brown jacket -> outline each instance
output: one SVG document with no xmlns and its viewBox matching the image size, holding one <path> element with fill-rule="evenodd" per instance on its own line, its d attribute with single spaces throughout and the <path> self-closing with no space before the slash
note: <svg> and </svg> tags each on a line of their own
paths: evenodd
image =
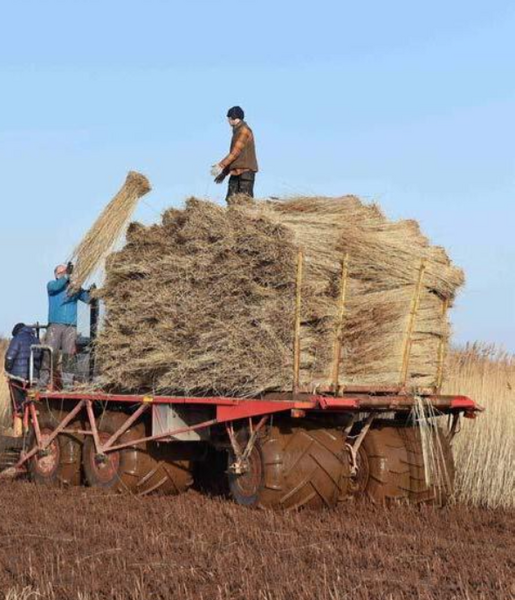
<svg viewBox="0 0 515 600">
<path fill-rule="evenodd" d="M 253 133 L 249 126 L 242 120 L 238 125 L 233 128 L 233 133 L 231 141 L 230 152 L 219 164 L 224 170 L 229 171 L 231 175 L 239 175 L 244 172 L 249 171 L 258 172 L 258 165 L 256 155 L 254 137 Z"/>
</svg>

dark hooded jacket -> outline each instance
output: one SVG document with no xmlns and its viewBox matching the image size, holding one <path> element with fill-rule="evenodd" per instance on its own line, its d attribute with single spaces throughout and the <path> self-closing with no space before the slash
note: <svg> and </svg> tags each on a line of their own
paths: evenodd
<svg viewBox="0 0 515 600">
<path fill-rule="evenodd" d="M 14 336 L 11 341 L 5 356 L 5 369 L 8 374 L 28 380 L 29 379 L 30 363 L 31 346 L 39 343 L 33 328 L 24 325 Z M 35 370 L 39 369 L 39 353 L 35 353 Z"/>
</svg>

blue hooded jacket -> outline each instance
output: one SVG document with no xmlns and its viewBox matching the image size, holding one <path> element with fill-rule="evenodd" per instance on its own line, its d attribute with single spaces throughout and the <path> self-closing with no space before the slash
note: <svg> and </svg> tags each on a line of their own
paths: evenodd
<svg viewBox="0 0 515 600">
<path fill-rule="evenodd" d="M 47 286 L 49 301 L 49 307 L 48 324 L 58 324 L 70 326 L 77 326 L 77 305 L 79 301 L 86 303 L 90 303 L 90 296 L 88 292 L 82 289 L 72 295 L 68 294 L 69 279 L 68 275 L 63 277 L 49 282 Z"/>
<path fill-rule="evenodd" d="M 29 371 L 31 346 L 39 343 L 34 331 L 31 327 L 25 326 L 12 338 L 5 357 L 5 370 L 11 375 L 29 380 Z M 39 365 L 40 357 L 39 353 L 36 349 L 34 358 L 35 368 L 37 370 Z"/>
</svg>

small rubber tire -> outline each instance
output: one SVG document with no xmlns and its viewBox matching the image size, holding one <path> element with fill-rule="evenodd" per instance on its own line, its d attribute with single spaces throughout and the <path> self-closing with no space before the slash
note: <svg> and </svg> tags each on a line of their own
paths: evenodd
<svg viewBox="0 0 515 600">
<path fill-rule="evenodd" d="M 301 508 L 333 508 L 348 488 L 350 479 L 350 465 L 342 432 L 336 429 L 322 428 L 315 422 L 304 421 L 293 424 L 286 421 L 274 424 L 263 438 L 258 439 L 250 456 L 250 471 L 242 475 L 229 474 L 229 487 L 232 498 L 240 505 L 283 510 L 289 510 Z M 235 461 L 231 451 L 230 462 Z"/>
<path fill-rule="evenodd" d="M 357 463 L 357 473 L 352 479 L 353 493 L 357 496 L 364 496 L 376 503 L 383 504 L 393 502 L 408 501 L 410 486 L 410 474 L 407 449 L 397 427 L 385 426 L 380 426 L 376 428 L 371 428 L 365 436 L 358 450 Z"/>
<path fill-rule="evenodd" d="M 408 465 L 410 474 L 409 495 L 410 502 L 414 504 L 430 504 L 443 507 L 449 500 L 453 493 L 454 488 L 455 468 L 451 445 L 448 438 L 441 429 L 436 428 L 432 431 L 434 454 L 434 465 L 431 476 L 435 480 L 429 483 L 427 482 L 421 431 L 419 427 L 406 427 L 398 429 L 406 447 Z"/>
<path fill-rule="evenodd" d="M 82 441 L 80 437 L 72 434 L 60 433 L 51 443 L 45 453 L 38 453 L 29 460 L 28 469 L 30 479 L 35 483 L 52 487 L 58 487 L 77 486 L 81 484 L 81 473 Z M 49 436 L 66 416 L 66 411 L 56 410 L 38 409 L 38 420 L 40 431 L 42 437 Z M 35 433 L 33 428 L 30 434 L 29 449 L 35 445 Z M 73 427 L 77 423 L 73 422 L 68 427 Z"/>
</svg>

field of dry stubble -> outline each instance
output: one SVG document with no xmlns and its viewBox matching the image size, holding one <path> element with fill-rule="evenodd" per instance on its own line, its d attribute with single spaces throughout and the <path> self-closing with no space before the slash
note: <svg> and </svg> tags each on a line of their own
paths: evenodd
<svg viewBox="0 0 515 600">
<path fill-rule="evenodd" d="M 411 599 L 436 600 L 507 599 L 515 597 L 515 558 L 512 545 L 515 534 L 515 513 L 501 509 L 478 509 L 455 505 L 444 509 L 395 507 L 385 508 L 351 501 L 332 511 L 281 514 L 243 509 L 225 500 L 208 498 L 192 491 L 178 498 L 110 496 L 91 489 L 51 490 L 23 482 L 0 484 L 0 502 L 4 509 L 0 527 L 0 589 L 6 599 L 89 600 L 198 599 L 329 600 Z"/>
</svg>

